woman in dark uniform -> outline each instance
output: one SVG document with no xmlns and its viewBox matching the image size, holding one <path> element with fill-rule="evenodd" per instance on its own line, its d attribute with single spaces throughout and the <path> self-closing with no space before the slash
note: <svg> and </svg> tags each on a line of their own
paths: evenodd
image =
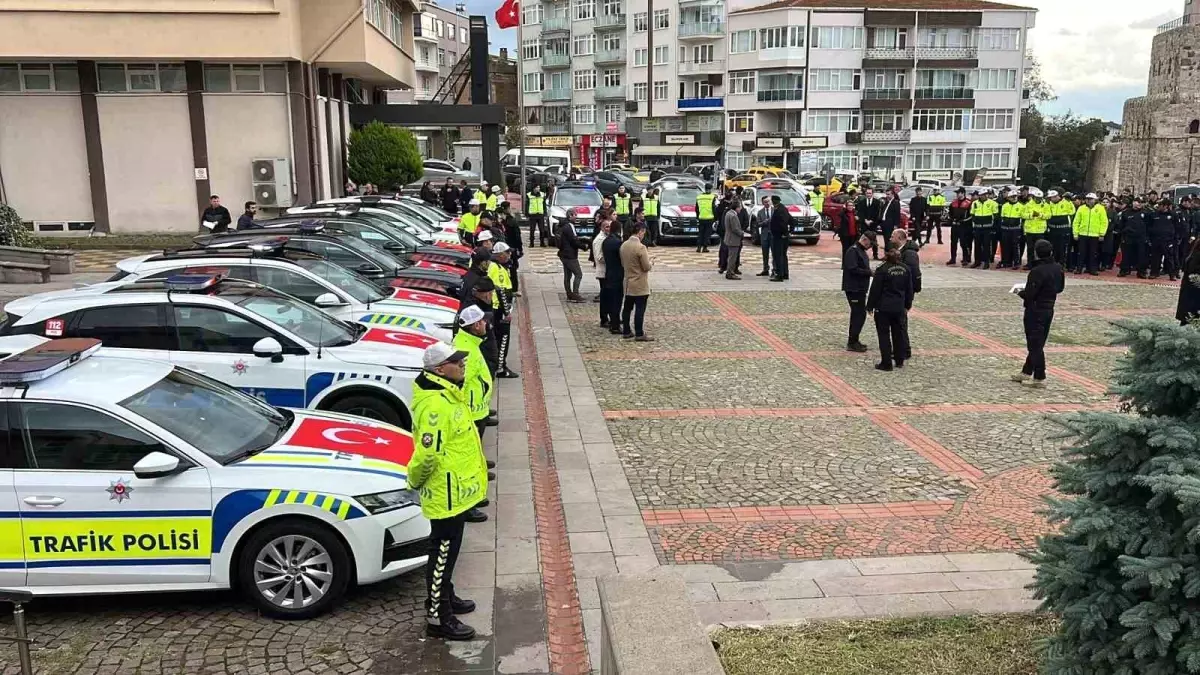
<svg viewBox="0 0 1200 675">
<path fill-rule="evenodd" d="M 904 356 L 908 351 L 907 311 L 911 309 L 914 295 L 911 271 L 901 260 L 900 251 L 894 248 L 885 250 L 885 261 L 874 273 L 867 299 L 867 312 L 873 313 L 878 334 L 881 362 L 875 366 L 878 371 L 893 371 L 893 366 L 903 368 Z"/>
</svg>

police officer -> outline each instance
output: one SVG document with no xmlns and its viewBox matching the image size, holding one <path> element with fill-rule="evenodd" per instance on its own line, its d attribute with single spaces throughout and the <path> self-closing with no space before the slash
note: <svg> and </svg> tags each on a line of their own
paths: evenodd
<svg viewBox="0 0 1200 675">
<path fill-rule="evenodd" d="M 1133 197 L 1131 207 L 1122 212 L 1120 225 L 1121 229 L 1122 259 L 1118 277 L 1128 276 L 1131 270 L 1135 272 L 1138 278 L 1146 279 L 1147 253 L 1149 245 L 1146 219 L 1148 214 L 1143 205 L 1141 197 Z"/>
<path fill-rule="evenodd" d="M 643 199 L 643 208 L 648 230 L 647 241 L 647 245 L 653 247 L 657 245 L 659 237 L 659 212 L 660 202 L 658 188 L 651 188 L 646 193 Z"/>
<path fill-rule="evenodd" d="M 626 229 L 630 220 L 632 214 L 631 201 L 631 195 L 628 194 L 624 185 L 619 185 L 616 193 L 613 198 L 614 204 L 614 213 L 620 223 L 622 233 Z"/>
<path fill-rule="evenodd" d="M 949 206 L 950 234 L 950 259 L 946 264 L 951 267 L 957 263 L 957 251 L 961 246 L 962 254 L 962 266 L 966 267 L 971 264 L 973 239 L 972 232 L 971 200 L 967 199 L 965 187 L 958 187 L 956 191 L 956 196 Z"/>
<path fill-rule="evenodd" d="M 510 346 L 510 333 L 512 313 L 514 305 L 513 288 L 509 267 L 511 252 L 510 248 L 504 241 L 495 245 L 492 250 L 492 263 L 487 269 L 487 275 L 493 282 L 496 289 L 493 302 L 493 326 L 498 342 L 498 368 L 495 374 L 499 379 L 514 379 L 519 376 L 507 367 L 507 357 Z"/>
<path fill-rule="evenodd" d="M 875 366 L 876 370 L 891 371 L 895 367 L 902 368 L 906 355 L 910 349 L 907 331 L 907 311 L 911 309 L 914 296 L 912 277 L 909 267 L 902 262 L 900 250 L 893 247 L 885 249 L 885 262 L 875 271 L 867 298 L 867 311 L 874 314 L 882 361 Z"/>
<path fill-rule="evenodd" d="M 485 210 L 491 213 L 496 213 L 498 205 L 502 198 L 500 193 L 501 191 L 500 186 L 492 186 L 490 194 L 486 197 Z"/>
<path fill-rule="evenodd" d="M 1075 206 L 1071 201 L 1064 199 L 1056 190 L 1052 190 L 1047 193 L 1049 206 L 1048 237 L 1053 249 L 1054 260 L 1061 265 L 1067 265 L 1068 253 L 1072 239 L 1072 223 L 1075 213 Z"/>
<path fill-rule="evenodd" d="M 1064 290 L 1065 276 L 1062 267 L 1053 260 L 1053 247 L 1048 241 L 1040 240 L 1030 247 L 1037 258 L 1029 274 L 1025 286 L 1018 293 L 1024 304 L 1023 322 L 1028 354 L 1021 373 L 1013 376 L 1014 381 L 1037 387 L 1043 386 L 1046 375 L 1046 364 L 1044 348 L 1050 331 L 1057 296 Z"/>
<path fill-rule="evenodd" d="M 1035 262 L 1035 246 L 1037 242 L 1045 239 L 1050 215 L 1050 205 L 1043 201 L 1041 196 L 1033 196 L 1024 206 L 1024 229 L 1025 245 L 1028 252 L 1028 263 L 1022 268 L 1027 271 L 1031 269 Z"/>
<path fill-rule="evenodd" d="M 696 205 L 699 224 L 698 231 L 696 252 L 707 252 L 711 237 L 712 229 L 715 218 L 715 209 L 716 195 L 712 193 L 712 183 L 706 183 L 703 192 L 696 197 Z"/>
<path fill-rule="evenodd" d="M 1173 281 L 1177 278 L 1175 242 L 1176 238 L 1176 216 L 1171 211 L 1171 203 L 1169 199 L 1164 199 L 1158 202 L 1157 210 L 1148 216 L 1147 221 L 1150 244 L 1150 279 L 1159 278 L 1164 269 Z"/>
<path fill-rule="evenodd" d="M 1016 268 L 1020 265 L 1019 250 L 1019 238 L 1022 232 L 1024 213 L 1024 206 L 1018 202 L 1019 196 L 1016 192 L 1009 192 L 1000 212 L 1001 248 L 1001 257 L 998 269 Z"/>
<path fill-rule="evenodd" d="M 1175 228 L 1175 235 L 1176 271 L 1182 270 L 1184 261 L 1190 248 L 1190 239 L 1192 214 L 1191 201 L 1185 198 L 1180 201 L 1180 207 L 1174 211 L 1176 221 Z"/>
<path fill-rule="evenodd" d="M 480 187 L 473 193 L 472 198 L 479 201 L 481 208 L 485 207 L 489 194 L 489 185 L 487 181 L 481 181 Z"/>
<path fill-rule="evenodd" d="M 1086 270 L 1089 275 L 1098 276 L 1097 268 L 1100 243 L 1107 232 L 1108 226 L 1107 210 L 1103 205 L 1097 203 L 1096 193 L 1088 193 L 1084 204 L 1077 208 L 1073 225 L 1073 236 L 1078 241 L 1079 253 L 1074 273 L 1079 274 Z"/>
<path fill-rule="evenodd" d="M 546 247 L 550 238 L 545 218 L 546 199 L 541 190 L 540 186 L 534 186 L 528 197 L 527 213 L 530 223 L 530 236 L 529 245 L 532 249 L 535 245 L 535 232 L 540 238 L 540 247 Z"/>
<path fill-rule="evenodd" d="M 850 311 L 847 351 L 862 353 L 869 349 L 861 341 L 861 331 L 865 323 L 867 313 L 866 300 L 872 277 L 872 272 L 866 250 L 875 242 L 875 233 L 865 230 L 859 237 L 858 241 L 843 253 L 841 288 L 847 299 Z"/>
<path fill-rule="evenodd" d="M 488 478 L 480 437 L 474 425 L 464 388 L 466 352 L 439 342 L 426 349 L 423 355 L 423 371 L 414 381 L 412 402 L 414 451 L 408 465 L 408 485 L 420 492 L 422 512 L 430 522 L 430 554 L 426 569 L 426 631 L 429 636 L 452 640 L 471 640 L 476 631 L 456 617 L 474 611 L 475 603 L 455 596 L 452 578 L 462 541 L 465 524 L 464 514 L 487 496 Z"/>
<path fill-rule="evenodd" d="M 947 205 L 947 201 L 944 195 L 941 191 L 933 191 L 928 199 L 928 204 L 927 221 L 925 233 L 925 243 L 928 244 L 932 237 L 934 229 L 936 228 L 937 238 L 937 244 L 942 245 L 942 221 L 945 215 Z"/>
<path fill-rule="evenodd" d="M 458 225 L 457 232 L 461 243 L 467 246 L 474 246 L 474 240 L 475 232 L 480 223 L 482 202 L 478 199 L 472 199 L 469 203 L 469 210 L 461 216 Z"/>
<path fill-rule="evenodd" d="M 969 267 L 974 268 L 990 269 L 993 260 L 994 250 L 992 241 L 993 221 L 993 215 L 989 198 L 987 193 L 976 193 L 976 197 L 971 205 L 971 211 L 972 233 L 974 242 L 975 262 Z"/>
</svg>

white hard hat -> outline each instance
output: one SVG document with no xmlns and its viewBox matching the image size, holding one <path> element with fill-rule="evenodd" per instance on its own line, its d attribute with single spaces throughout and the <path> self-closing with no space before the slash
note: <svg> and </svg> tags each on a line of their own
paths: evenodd
<svg viewBox="0 0 1200 675">
<path fill-rule="evenodd" d="M 494 193 L 499 193 L 500 191 L 500 187 L 498 186 L 492 186 L 490 190 Z"/>
<path fill-rule="evenodd" d="M 478 235 L 477 240 L 478 242 L 482 242 L 492 240 L 493 236 L 490 230 L 484 230 Z"/>
<path fill-rule="evenodd" d="M 501 254 L 510 251 L 510 247 L 504 242 L 499 242 L 494 245 L 492 250 L 493 254 Z"/>
<path fill-rule="evenodd" d="M 484 312 L 478 305 L 470 304 L 460 312 L 458 319 L 460 325 L 467 326 L 475 323 L 484 318 Z"/>
<path fill-rule="evenodd" d="M 477 199 L 471 199 L 469 203 L 469 206 L 477 206 L 481 205 L 481 202 Z"/>
<path fill-rule="evenodd" d="M 423 354 L 423 367 L 430 370 L 447 362 L 457 361 L 465 359 L 467 355 L 467 351 L 457 350 L 448 344 L 439 341 L 426 348 Z M 471 307 L 482 312 L 477 305 L 472 305 Z"/>
<path fill-rule="evenodd" d="M 1090 192 L 1086 194 L 1085 198 L 1088 199 L 1098 199 L 1097 195 L 1094 192 Z"/>
<path fill-rule="evenodd" d="M 1050 190 L 1047 194 L 1048 197 L 1054 197 L 1059 196 L 1059 192 L 1055 190 Z"/>
</svg>

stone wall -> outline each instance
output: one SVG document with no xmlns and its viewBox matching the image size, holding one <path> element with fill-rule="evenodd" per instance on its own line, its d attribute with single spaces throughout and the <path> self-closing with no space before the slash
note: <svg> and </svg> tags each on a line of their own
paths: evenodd
<svg viewBox="0 0 1200 675">
<path fill-rule="evenodd" d="M 1109 191 L 1116 192 L 1120 189 L 1119 178 L 1121 147 L 1119 142 L 1101 143 L 1097 145 L 1092 154 L 1088 170 L 1087 186 L 1091 191 Z"/>
</svg>

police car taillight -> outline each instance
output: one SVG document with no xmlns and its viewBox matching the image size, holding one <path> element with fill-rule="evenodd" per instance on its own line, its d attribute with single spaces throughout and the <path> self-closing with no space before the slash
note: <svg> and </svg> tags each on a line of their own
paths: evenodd
<svg viewBox="0 0 1200 675">
<path fill-rule="evenodd" d="M 70 338 L 49 341 L 0 362 L 0 384 L 14 384 L 34 382 L 48 378 L 89 356 L 102 346 L 102 341 L 90 338 Z"/>
<path fill-rule="evenodd" d="M 224 278 L 224 275 L 218 274 L 185 274 L 171 276 L 166 279 L 164 284 L 167 291 L 184 292 L 194 292 L 206 290 L 214 286 Z"/>
</svg>

